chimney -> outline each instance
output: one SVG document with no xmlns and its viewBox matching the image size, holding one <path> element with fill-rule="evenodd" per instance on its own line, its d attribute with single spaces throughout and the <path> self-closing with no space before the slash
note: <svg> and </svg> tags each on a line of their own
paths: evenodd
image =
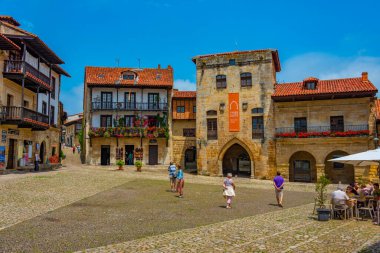
<svg viewBox="0 0 380 253">
<path fill-rule="evenodd" d="M 161 65 L 159 63 L 158 65 L 158 69 L 161 69 Z"/>
<path fill-rule="evenodd" d="M 168 65 L 167 69 L 172 70 L 172 66 L 170 65 Z"/>
<path fill-rule="evenodd" d="M 368 82 L 368 72 L 362 72 L 362 81 L 364 82 Z"/>
</svg>

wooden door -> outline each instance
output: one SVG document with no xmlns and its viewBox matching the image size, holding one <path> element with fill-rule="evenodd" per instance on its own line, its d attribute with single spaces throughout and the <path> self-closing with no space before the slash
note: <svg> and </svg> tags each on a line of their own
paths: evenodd
<svg viewBox="0 0 380 253">
<path fill-rule="evenodd" d="M 110 146 L 108 145 L 102 145 L 101 148 L 101 165 L 110 165 Z"/>
<path fill-rule="evenodd" d="M 8 169 L 14 169 L 14 162 L 15 158 L 14 160 L 15 154 L 15 140 L 13 139 L 9 139 L 8 155 L 7 168 Z"/>
<path fill-rule="evenodd" d="M 149 145 L 149 164 L 152 165 L 157 165 L 158 163 L 158 146 L 156 145 Z"/>
</svg>

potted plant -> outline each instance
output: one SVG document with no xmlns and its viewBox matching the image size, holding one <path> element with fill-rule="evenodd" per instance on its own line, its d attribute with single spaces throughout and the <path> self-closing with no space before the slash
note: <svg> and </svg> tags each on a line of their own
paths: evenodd
<svg viewBox="0 0 380 253">
<path fill-rule="evenodd" d="M 121 160 L 118 160 L 116 161 L 116 165 L 118 165 L 118 170 L 123 170 L 123 165 L 124 167 L 125 163 L 124 161 L 120 159 Z"/>
<path fill-rule="evenodd" d="M 135 163 L 136 168 L 138 172 L 141 172 L 142 165 L 143 165 L 141 160 L 137 160 Z"/>
<path fill-rule="evenodd" d="M 332 182 L 324 175 L 322 175 L 318 180 L 316 184 L 316 188 L 315 188 L 317 196 L 316 197 L 316 204 L 318 216 L 318 220 L 321 221 L 328 221 L 330 217 L 330 211 L 326 206 L 325 204 L 327 200 L 327 186 Z"/>
</svg>

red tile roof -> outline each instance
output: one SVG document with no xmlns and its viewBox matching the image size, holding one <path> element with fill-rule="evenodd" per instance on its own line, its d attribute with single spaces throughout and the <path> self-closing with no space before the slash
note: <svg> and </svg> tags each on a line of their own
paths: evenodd
<svg viewBox="0 0 380 253">
<path fill-rule="evenodd" d="M 380 99 L 378 99 L 375 101 L 376 113 L 376 117 L 379 121 L 380 119 Z"/>
<path fill-rule="evenodd" d="M 140 86 L 148 86 L 169 87 L 173 87 L 173 68 L 169 65 L 167 69 L 157 68 L 150 68 L 138 69 L 130 68 L 126 68 L 98 67 L 85 67 L 85 81 L 88 86 L 107 85 L 114 85 L 118 82 L 123 86 L 131 86 L 135 85 Z M 121 80 L 122 73 L 128 71 L 135 73 L 137 76 L 135 80 Z"/>
<path fill-rule="evenodd" d="M 232 55 L 247 54 L 253 53 L 268 52 L 268 51 L 272 52 L 272 55 L 273 59 L 276 69 L 277 73 L 281 71 L 281 67 L 279 57 L 278 51 L 274 49 L 260 49 L 258 50 L 254 50 L 238 51 L 228 52 L 211 54 L 201 55 L 193 57 L 192 60 L 195 63 L 198 58 L 214 57 L 219 56 L 227 56 L 229 55 L 234 56 Z"/>
<path fill-rule="evenodd" d="M 196 91 L 181 91 L 175 90 L 173 93 L 173 98 L 196 98 Z"/>
<path fill-rule="evenodd" d="M 20 23 L 13 18 L 12 16 L 0 15 L 0 21 L 4 21 L 5 22 L 10 23 L 15 26 L 20 26 Z"/>
<path fill-rule="evenodd" d="M 350 95 L 373 96 L 377 93 L 377 88 L 369 81 L 363 81 L 362 77 L 357 78 L 352 78 L 329 80 L 319 80 L 315 78 L 312 79 L 308 78 L 302 82 L 286 83 L 280 84 L 276 84 L 274 93 L 272 96 L 273 99 L 287 98 L 308 97 L 315 97 L 327 95 Z M 305 89 L 305 82 L 310 80 L 317 81 L 316 89 Z"/>
<path fill-rule="evenodd" d="M 21 48 L 12 41 L 2 34 L 0 32 L 0 49 L 7 50 L 21 50 Z"/>
</svg>

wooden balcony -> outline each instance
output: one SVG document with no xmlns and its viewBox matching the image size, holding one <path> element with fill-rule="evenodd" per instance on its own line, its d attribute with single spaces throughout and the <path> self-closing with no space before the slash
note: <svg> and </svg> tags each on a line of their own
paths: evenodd
<svg viewBox="0 0 380 253">
<path fill-rule="evenodd" d="M 145 111 L 168 111 L 168 104 L 166 103 L 135 103 L 113 102 L 92 102 L 92 108 L 91 106 L 92 111 Z"/>
<path fill-rule="evenodd" d="M 0 120 L 1 124 L 12 124 L 16 125 L 21 128 L 31 128 L 34 130 L 45 130 L 49 128 L 49 120 L 48 116 L 43 114 L 23 107 L 7 106 L 0 106 Z"/>
<path fill-rule="evenodd" d="M 348 137 L 369 136 L 369 129 L 368 124 L 363 124 L 361 125 L 355 125 L 333 126 L 322 126 L 302 127 L 298 128 L 290 127 L 276 128 L 276 138 L 312 138 L 335 137 Z"/>
<path fill-rule="evenodd" d="M 9 79 L 21 85 L 22 85 L 22 80 L 25 76 L 25 80 L 24 84 L 26 88 L 35 92 L 44 93 L 47 91 L 51 91 L 50 78 L 38 70 L 28 63 L 24 61 L 20 60 L 4 60 L 4 69 L 3 74 L 4 78 Z"/>
</svg>

